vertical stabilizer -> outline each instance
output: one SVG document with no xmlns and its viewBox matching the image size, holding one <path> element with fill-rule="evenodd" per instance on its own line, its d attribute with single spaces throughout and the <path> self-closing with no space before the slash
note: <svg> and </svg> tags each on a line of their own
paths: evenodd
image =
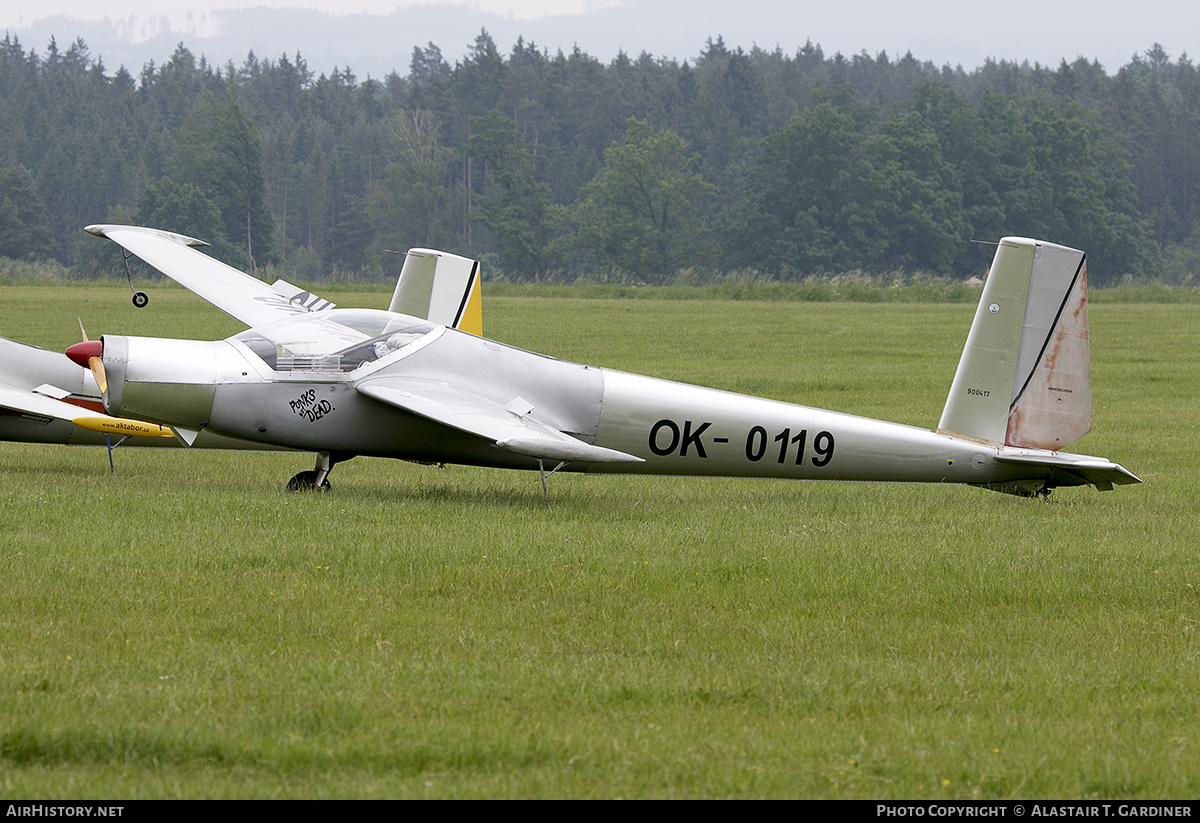
<svg viewBox="0 0 1200 823">
<path fill-rule="evenodd" d="M 414 316 L 478 335 L 482 335 L 482 317 L 479 263 L 474 260 L 430 249 L 412 249 L 407 252 L 402 270 L 388 310 Z"/>
<path fill-rule="evenodd" d="M 1025 238 L 1004 238 L 999 245 L 939 425 L 939 430 L 1012 446 L 1058 450 L 1068 445 L 1089 431 L 1092 422 L 1086 288 L 1086 256 L 1081 251 Z"/>
</svg>

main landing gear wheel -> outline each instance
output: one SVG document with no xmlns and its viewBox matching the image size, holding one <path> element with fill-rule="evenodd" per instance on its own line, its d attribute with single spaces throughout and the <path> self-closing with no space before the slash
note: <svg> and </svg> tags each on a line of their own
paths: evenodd
<svg viewBox="0 0 1200 823">
<path fill-rule="evenodd" d="M 305 491 L 310 490 L 327 491 L 331 488 L 327 478 L 333 466 L 337 463 L 351 459 L 356 455 L 352 453 L 338 452 L 319 452 L 317 455 L 316 464 L 313 470 L 301 472 L 290 479 L 286 487 L 290 491 Z"/>
<path fill-rule="evenodd" d="M 142 291 L 137 291 L 133 293 L 132 302 L 135 307 L 140 309 L 145 307 L 148 305 L 149 299 L 148 295 Z"/>
<path fill-rule="evenodd" d="M 289 480 L 286 487 L 288 491 L 328 491 L 331 487 L 327 479 L 323 477 L 319 486 L 317 480 L 319 472 L 314 470 L 300 472 Z"/>
</svg>

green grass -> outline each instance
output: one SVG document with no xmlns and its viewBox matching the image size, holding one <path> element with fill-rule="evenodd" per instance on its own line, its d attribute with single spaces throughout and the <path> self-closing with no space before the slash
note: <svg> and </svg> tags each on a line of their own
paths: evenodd
<svg viewBox="0 0 1200 823">
<path fill-rule="evenodd" d="M 548 512 L 535 475 L 358 458 L 335 468 L 331 495 L 287 495 L 285 478 L 311 466 L 311 456 L 118 449 L 114 476 L 101 450 L 0 443 L 0 798 L 285 797 L 468 797 L 1193 798 L 1200 793 L 1200 574 L 1197 570 L 1197 350 L 1189 304 L 1103 303 L 1091 306 L 1095 428 L 1074 450 L 1116 459 L 1147 482 L 1108 493 L 1063 488 L 1047 504 L 968 488 L 554 475 Z M 485 297 L 485 332 L 499 339 L 556 356 L 920 425 L 935 426 L 974 310 L 970 304 L 804 303 Z M 90 332 L 220 337 L 240 328 L 184 291 L 155 287 L 148 310 L 134 311 L 123 285 L 2 287 L 4 335 L 59 349 L 77 340 L 77 315 Z M 385 305 L 390 290 L 327 294 L 342 305 Z"/>
</svg>

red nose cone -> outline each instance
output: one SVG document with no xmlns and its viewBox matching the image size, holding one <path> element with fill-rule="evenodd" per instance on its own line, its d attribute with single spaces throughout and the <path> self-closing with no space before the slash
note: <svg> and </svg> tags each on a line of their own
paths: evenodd
<svg viewBox="0 0 1200 823">
<path fill-rule="evenodd" d="M 68 358 L 80 366 L 85 368 L 89 367 L 89 358 L 103 355 L 103 341 L 91 341 L 89 342 L 83 342 L 73 345 L 64 352 Z"/>
</svg>

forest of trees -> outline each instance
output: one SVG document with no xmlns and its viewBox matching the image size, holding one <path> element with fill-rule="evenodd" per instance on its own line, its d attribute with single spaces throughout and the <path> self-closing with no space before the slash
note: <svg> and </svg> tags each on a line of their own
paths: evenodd
<svg viewBox="0 0 1200 823">
<path fill-rule="evenodd" d="M 1185 55 L 1173 60 L 1156 45 L 1112 74 L 1082 59 L 1054 67 L 991 61 L 970 72 L 886 55 L 827 56 L 813 43 L 795 52 L 731 49 L 717 38 L 689 61 L 620 56 L 606 64 L 580 51 L 552 53 L 520 40 L 505 55 L 484 30 L 463 60 L 450 66 L 435 45 L 415 49 L 407 73 L 359 81 L 349 68 L 314 77 L 300 54 L 213 67 L 181 45 L 160 65 L 110 72 L 79 39 L 64 50 L 53 41 L 40 53 L 7 36 L 0 44 L 0 257 L 55 260 L 83 277 L 120 269 L 120 255 L 80 229 L 97 221 L 150 225 L 202 238 L 224 260 L 248 270 L 274 262 L 310 282 L 331 274 L 393 278 L 401 261 L 387 251 L 427 245 L 484 259 L 486 275 L 516 281 L 615 277 L 645 283 L 711 279 L 733 273 L 787 279 L 857 270 L 963 278 L 983 273 L 992 250 L 970 241 L 1033 235 L 1087 250 L 1091 282 L 1100 286 L 1132 278 L 1191 284 L 1200 259 L 1200 72 Z"/>
</svg>

